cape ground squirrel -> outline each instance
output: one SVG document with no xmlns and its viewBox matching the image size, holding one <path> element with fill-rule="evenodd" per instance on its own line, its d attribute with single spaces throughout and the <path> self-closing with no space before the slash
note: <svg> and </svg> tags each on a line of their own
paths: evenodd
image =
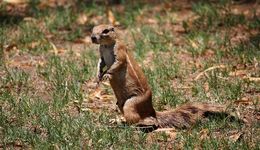
<svg viewBox="0 0 260 150">
<path fill-rule="evenodd" d="M 126 46 L 117 39 L 117 35 L 116 30 L 113 26 L 109 25 L 100 25 L 93 28 L 91 38 L 92 42 L 96 44 L 100 44 L 99 53 L 100 53 L 100 57 L 98 65 L 98 80 L 101 81 L 103 77 L 109 79 L 112 88 L 117 99 L 117 104 L 125 119 L 127 123 L 134 124 L 145 124 L 154 125 L 157 127 L 176 127 L 178 128 L 189 127 L 196 122 L 197 119 L 204 117 L 205 113 L 210 112 L 222 112 L 226 110 L 224 106 L 206 103 L 189 103 L 179 107 L 176 109 L 171 111 L 157 112 L 154 109 L 152 103 L 152 92 L 149 86 L 146 78 L 142 70 L 134 59 L 130 52 L 127 50 Z M 103 70 L 106 66 L 107 70 Z"/>
</svg>

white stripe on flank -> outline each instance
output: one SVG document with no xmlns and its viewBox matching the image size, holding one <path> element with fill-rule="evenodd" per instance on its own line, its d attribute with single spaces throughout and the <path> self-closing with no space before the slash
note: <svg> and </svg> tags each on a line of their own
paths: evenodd
<svg viewBox="0 0 260 150">
<path fill-rule="evenodd" d="M 139 83 L 142 88 L 142 90 L 144 90 L 142 85 L 136 73 L 136 71 L 135 71 L 129 58 L 127 53 L 126 51 L 126 56 L 132 70 L 133 70 L 134 74 L 136 77 Z"/>
<path fill-rule="evenodd" d="M 98 62 L 97 70 L 97 74 L 96 74 L 98 77 L 100 70 L 100 64 L 102 60 L 101 61 L 101 57 Z"/>
</svg>

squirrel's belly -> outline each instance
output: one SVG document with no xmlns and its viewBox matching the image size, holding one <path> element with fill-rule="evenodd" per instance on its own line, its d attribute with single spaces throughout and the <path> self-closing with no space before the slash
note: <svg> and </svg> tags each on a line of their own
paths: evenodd
<svg viewBox="0 0 260 150">
<path fill-rule="evenodd" d="M 101 51 L 103 57 L 106 65 L 108 68 L 112 66 L 115 60 L 115 56 L 114 55 L 110 50 L 105 50 L 105 49 Z"/>
</svg>

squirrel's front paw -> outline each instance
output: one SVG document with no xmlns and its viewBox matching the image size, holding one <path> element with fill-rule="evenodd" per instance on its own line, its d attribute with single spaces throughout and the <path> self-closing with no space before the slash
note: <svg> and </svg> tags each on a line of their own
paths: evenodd
<svg viewBox="0 0 260 150">
<path fill-rule="evenodd" d="M 102 81 L 103 75 L 101 74 L 99 74 L 96 79 L 97 83 L 100 83 Z"/>
<path fill-rule="evenodd" d="M 102 77 L 102 80 L 111 80 L 112 79 L 112 75 L 107 73 Z"/>
</svg>

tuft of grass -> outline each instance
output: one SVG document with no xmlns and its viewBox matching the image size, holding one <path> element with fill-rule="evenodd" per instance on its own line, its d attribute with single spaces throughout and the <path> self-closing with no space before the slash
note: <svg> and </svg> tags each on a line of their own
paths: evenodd
<svg viewBox="0 0 260 150">
<path fill-rule="evenodd" d="M 254 36 L 251 36 L 249 39 L 249 41 L 242 42 L 242 43 L 237 45 L 230 48 L 229 53 L 231 56 L 235 56 L 239 59 L 239 63 L 252 63 L 256 60 L 258 60 L 260 59 L 259 55 L 260 53 L 259 48 L 260 50 L 260 35 L 258 34 Z"/>
<path fill-rule="evenodd" d="M 231 2 L 226 1 L 224 2 L 220 1 L 219 3 L 207 2 L 203 2 L 193 3 L 192 8 L 195 13 L 200 17 L 194 21 L 195 27 L 197 29 L 206 29 L 211 31 L 216 29 L 216 27 L 231 27 L 240 24 L 242 25 L 246 23 L 246 20 L 244 15 L 242 14 L 234 14 L 231 12 L 230 3 Z"/>
<path fill-rule="evenodd" d="M 147 69 L 145 71 L 146 74 L 151 87 L 153 89 L 154 97 L 154 101 L 156 102 L 156 106 L 160 109 L 164 106 L 168 104 L 171 106 L 175 106 L 180 103 L 184 101 L 182 97 L 180 97 L 180 93 L 172 88 L 172 83 L 168 81 L 178 78 L 180 75 L 180 70 L 179 63 L 173 60 L 176 59 L 172 56 L 170 56 L 170 58 L 163 60 L 160 58 L 164 57 L 158 53 L 156 57 L 154 58 L 153 62 L 154 66 L 153 70 Z"/>
<path fill-rule="evenodd" d="M 209 44 L 210 36 L 209 34 L 202 31 L 203 32 L 193 32 L 189 34 L 188 34 L 186 38 L 189 43 L 188 47 L 187 49 L 191 52 L 193 56 L 198 56 L 204 53 L 207 49 Z"/>
<path fill-rule="evenodd" d="M 51 46 L 48 41 L 45 37 L 45 34 L 39 28 L 36 24 L 32 23 L 25 22 L 21 22 L 19 25 L 19 29 L 18 30 L 22 33 L 20 33 L 15 41 L 21 45 L 21 47 L 18 47 L 23 51 L 29 51 L 33 53 L 42 53 L 45 51 L 49 50 L 51 47 Z"/>
<path fill-rule="evenodd" d="M 143 25 L 140 30 L 141 32 L 142 33 L 138 33 L 138 31 L 134 30 L 133 29 L 132 34 L 135 44 L 135 57 L 138 59 L 143 59 L 146 53 L 151 50 L 156 53 L 161 52 L 165 52 L 169 51 L 169 47 L 168 49 L 169 43 L 167 42 L 170 42 L 172 40 L 173 36 L 172 34 L 168 34 L 166 30 L 158 30 L 154 28 L 147 26 Z"/>
<path fill-rule="evenodd" d="M 248 22 L 248 27 L 252 29 L 258 29 L 260 26 L 260 20 L 259 16 L 256 15 L 256 10 L 252 10 L 254 11 L 254 15 L 252 19 Z"/>
<path fill-rule="evenodd" d="M 144 6 L 142 4 L 134 3 L 130 2 L 130 4 L 128 4 L 126 3 L 128 2 L 124 2 L 122 2 L 127 4 L 125 5 L 127 5 L 129 6 L 124 8 L 126 9 L 122 12 L 118 12 L 117 9 L 113 9 L 113 12 L 115 12 L 115 16 L 120 23 L 122 23 L 122 25 L 127 27 L 130 26 L 130 27 L 133 26 L 136 21 L 137 16 L 141 14 L 141 10 L 142 10 Z"/>
<path fill-rule="evenodd" d="M 199 16 L 201 17 L 195 22 L 199 25 L 203 25 L 204 24 L 208 26 L 209 27 L 213 26 L 216 21 L 216 20 L 219 16 L 219 14 L 217 10 L 216 6 L 212 5 L 211 3 L 199 2 L 197 3 L 193 3 L 192 8 L 195 13 Z"/>
</svg>

